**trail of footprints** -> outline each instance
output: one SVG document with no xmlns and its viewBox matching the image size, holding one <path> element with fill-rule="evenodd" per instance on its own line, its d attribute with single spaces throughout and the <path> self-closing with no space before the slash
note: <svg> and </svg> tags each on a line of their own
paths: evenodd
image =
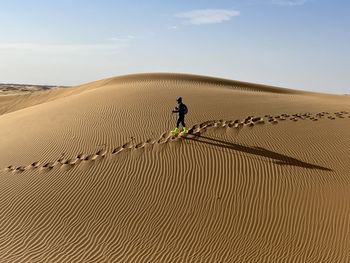
<svg viewBox="0 0 350 263">
<path fill-rule="evenodd" d="M 130 151 L 137 151 L 141 149 L 149 148 L 155 146 L 177 141 L 181 139 L 181 137 L 194 138 L 206 132 L 210 128 L 219 128 L 236 129 L 238 130 L 244 127 L 253 127 L 256 125 L 267 124 L 277 124 L 281 121 L 292 121 L 296 122 L 302 120 L 306 120 L 317 121 L 321 119 L 325 119 L 334 120 L 338 118 L 350 118 L 349 112 L 345 111 L 340 111 L 332 114 L 328 112 L 322 112 L 315 114 L 307 113 L 287 114 L 283 114 L 276 116 L 270 115 L 266 115 L 263 117 L 249 116 L 242 120 L 229 121 L 219 120 L 214 120 L 208 121 L 198 124 L 196 124 L 190 128 L 188 134 L 180 136 L 174 136 L 169 132 L 164 132 L 157 140 L 149 139 L 147 141 L 136 144 L 132 140 L 116 148 L 110 153 L 103 148 L 94 154 L 78 154 L 75 158 L 65 159 L 63 155 L 57 160 L 53 162 L 42 163 L 38 161 L 26 166 L 15 166 L 11 165 L 5 168 L 6 172 L 20 173 L 29 170 L 39 169 L 48 171 L 59 165 L 64 170 L 68 170 L 84 162 L 92 162 L 103 159 L 109 154 L 116 156 L 123 152 Z"/>
</svg>

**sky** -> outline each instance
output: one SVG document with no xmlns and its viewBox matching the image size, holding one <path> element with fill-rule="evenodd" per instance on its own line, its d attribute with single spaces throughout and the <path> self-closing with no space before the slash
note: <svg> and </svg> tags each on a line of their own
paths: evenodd
<svg viewBox="0 0 350 263">
<path fill-rule="evenodd" d="M 350 1 L 346 0 L 143 0 L 74 0 L 0 0 L 0 83 L 22 83 L 56 85 L 76 85 L 95 80 L 115 76 L 143 72 L 180 72 L 222 77 L 226 78 L 298 89 L 343 94 L 350 94 Z"/>
</svg>

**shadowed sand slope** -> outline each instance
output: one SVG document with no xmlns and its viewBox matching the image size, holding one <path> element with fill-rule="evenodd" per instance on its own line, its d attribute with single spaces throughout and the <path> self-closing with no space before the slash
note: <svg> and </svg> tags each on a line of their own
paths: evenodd
<svg viewBox="0 0 350 263">
<path fill-rule="evenodd" d="M 0 95 L 0 251 L 0 262 L 350 262 L 350 204 L 349 174 L 350 168 L 350 97 L 312 93 L 200 76 L 173 74 L 141 74 L 107 79 L 73 88 L 59 89 L 18 96 Z M 171 114 L 177 96 L 182 96 L 190 111 L 186 119 L 191 132 L 185 137 L 174 137 L 168 132 L 174 128 L 175 116 Z"/>
</svg>

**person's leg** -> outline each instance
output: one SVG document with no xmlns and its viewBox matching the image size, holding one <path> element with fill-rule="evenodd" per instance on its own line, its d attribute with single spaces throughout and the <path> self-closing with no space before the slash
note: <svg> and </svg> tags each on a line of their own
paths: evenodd
<svg viewBox="0 0 350 263">
<path fill-rule="evenodd" d="M 181 122 L 181 120 L 182 119 L 178 118 L 176 126 L 177 127 L 173 130 L 171 132 L 172 135 L 177 135 L 179 132 L 179 126 Z"/>
<path fill-rule="evenodd" d="M 178 129 L 180 125 L 180 124 L 184 127 L 185 127 L 184 120 L 184 116 L 179 116 L 178 118 L 177 125 Z"/>
<path fill-rule="evenodd" d="M 183 127 L 183 128 L 187 128 L 186 127 L 184 120 L 184 117 L 181 121 L 181 123 Z"/>
<path fill-rule="evenodd" d="M 177 121 L 177 123 L 176 127 L 179 128 L 179 126 L 182 121 L 183 120 L 179 117 Z"/>
<path fill-rule="evenodd" d="M 183 126 L 182 133 L 187 133 L 188 132 L 188 128 L 186 126 L 185 122 L 185 118 L 186 117 L 182 116 L 181 120 L 182 128 Z"/>
</svg>

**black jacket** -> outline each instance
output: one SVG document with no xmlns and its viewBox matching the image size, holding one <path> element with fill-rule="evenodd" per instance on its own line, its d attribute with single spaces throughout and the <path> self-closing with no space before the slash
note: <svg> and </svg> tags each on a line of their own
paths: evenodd
<svg viewBox="0 0 350 263">
<path fill-rule="evenodd" d="M 188 110 L 187 111 L 187 106 L 185 104 L 181 103 L 180 103 L 174 112 L 178 113 L 180 115 L 178 116 L 184 117 Z"/>
</svg>

